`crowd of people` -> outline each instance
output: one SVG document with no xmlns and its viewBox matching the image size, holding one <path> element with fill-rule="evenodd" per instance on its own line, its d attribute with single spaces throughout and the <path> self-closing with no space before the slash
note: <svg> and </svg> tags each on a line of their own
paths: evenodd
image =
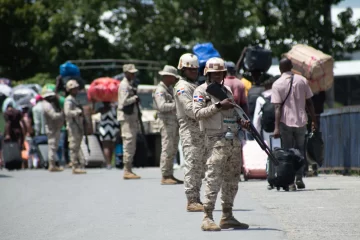
<svg viewBox="0 0 360 240">
<path fill-rule="evenodd" d="M 248 83 L 236 78 L 236 65 L 219 58 L 212 58 L 207 61 L 203 74 L 206 80 L 203 84 L 198 85 L 199 65 L 198 58 L 193 54 L 188 53 L 181 56 L 177 68 L 167 65 L 159 72 L 161 80 L 153 94 L 154 107 L 157 111 L 157 120 L 160 124 L 162 150 L 160 158 L 161 184 L 166 185 L 184 184 L 187 201 L 186 210 L 190 212 L 205 212 L 201 227 L 205 231 L 217 231 L 228 228 L 247 229 L 248 225 L 240 222 L 234 218 L 232 208 L 239 184 L 242 166 L 242 146 L 247 137 L 246 132 L 251 122 L 243 120 L 234 110 L 235 104 L 239 105 L 250 117 L 255 127 L 261 134 L 265 141 L 269 141 L 269 136 L 281 137 L 284 148 L 298 148 L 304 156 L 304 145 L 309 113 L 313 130 L 319 126 L 312 101 L 313 95 L 305 77 L 291 73 L 292 65 L 290 59 L 282 59 L 280 63 L 281 76 L 271 77 L 260 83 L 261 74 L 253 73 L 251 82 L 256 84 L 249 89 Z M 62 128 L 65 122 L 70 160 L 73 174 L 85 174 L 84 157 L 80 147 L 84 134 L 84 111 L 76 99 L 79 89 L 79 84 L 75 79 L 66 82 L 66 96 L 61 107 L 57 91 L 46 90 L 36 97 L 36 105 L 32 108 L 33 118 L 28 117 L 28 109 L 18 110 L 11 101 L 7 104 L 5 113 L 6 125 L 4 133 L 4 140 L 18 141 L 20 148 L 27 137 L 47 134 L 49 150 L 49 172 L 58 172 L 64 169 L 56 165 Z M 101 119 L 99 130 L 108 168 L 110 168 L 116 137 L 121 131 L 123 147 L 123 159 L 124 169 L 123 178 L 127 180 L 140 179 L 141 177 L 132 171 L 140 123 L 139 104 L 140 99 L 137 93 L 135 78 L 137 70 L 133 64 L 125 64 L 123 68 L 124 76 L 118 90 L 117 112 L 111 103 L 107 103 L 100 109 Z M 177 153 L 179 138 L 185 160 L 184 181 L 175 178 L 173 172 L 173 161 Z M 214 222 L 213 213 L 217 196 L 220 190 L 223 214 L 219 226 Z M 289 188 L 293 190 L 306 188 L 302 179 L 304 168 L 297 172 L 295 183 Z M 207 91 L 210 85 L 216 85 L 226 95 L 226 99 L 219 99 Z M 251 89 L 261 87 L 255 103 L 251 108 L 250 99 Z M 201 201 L 200 191 L 203 178 L 206 182 L 204 201 Z M 265 120 L 272 122 L 272 127 L 265 127 Z M 264 113 L 266 105 L 274 114 Z"/>
</svg>

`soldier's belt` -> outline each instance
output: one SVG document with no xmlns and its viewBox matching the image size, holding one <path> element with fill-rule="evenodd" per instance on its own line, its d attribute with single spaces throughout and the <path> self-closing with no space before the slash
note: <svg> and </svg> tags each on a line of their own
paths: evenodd
<svg viewBox="0 0 360 240">
<path fill-rule="evenodd" d="M 234 120 L 225 120 L 224 118 L 223 123 L 234 124 L 237 122 Z"/>
</svg>

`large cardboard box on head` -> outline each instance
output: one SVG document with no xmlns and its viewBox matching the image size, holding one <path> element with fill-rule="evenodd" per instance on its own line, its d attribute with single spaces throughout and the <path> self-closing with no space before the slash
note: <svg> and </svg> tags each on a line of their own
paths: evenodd
<svg viewBox="0 0 360 240">
<path fill-rule="evenodd" d="M 333 84 L 334 78 L 333 70 L 334 66 L 334 60 L 331 56 L 324 53 L 311 47 L 306 45 L 299 44 L 292 47 L 290 51 L 283 55 L 288 58 L 292 61 L 293 67 L 294 72 L 300 74 L 306 78 L 311 88 L 313 93 L 316 93 L 330 89 Z"/>
</svg>

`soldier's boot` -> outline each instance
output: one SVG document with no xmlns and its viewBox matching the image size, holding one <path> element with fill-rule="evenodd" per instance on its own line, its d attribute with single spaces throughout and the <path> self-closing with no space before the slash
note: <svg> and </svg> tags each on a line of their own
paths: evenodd
<svg viewBox="0 0 360 240">
<path fill-rule="evenodd" d="M 221 231 L 221 229 L 214 221 L 213 217 L 212 210 L 204 208 L 204 217 L 201 225 L 201 229 L 204 231 Z"/>
<path fill-rule="evenodd" d="M 75 174 L 86 174 L 87 173 L 84 169 L 78 168 L 73 168 L 72 173 Z"/>
<path fill-rule="evenodd" d="M 171 178 L 172 180 L 176 181 L 176 184 L 183 184 L 184 182 L 176 178 L 172 175 Z"/>
<path fill-rule="evenodd" d="M 222 217 L 219 224 L 221 229 L 248 229 L 249 227 L 249 225 L 244 223 L 239 222 L 238 220 L 234 218 L 232 211 L 232 208 L 223 208 L 223 212 Z"/>
<path fill-rule="evenodd" d="M 132 172 L 130 164 L 126 164 L 124 167 L 124 172 L 123 179 L 127 180 L 140 179 L 141 177 Z"/>
<path fill-rule="evenodd" d="M 204 207 L 203 207 L 202 203 L 198 202 L 200 201 L 194 200 L 188 200 L 187 207 L 187 211 L 190 212 L 202 212 L 204 211 Z"/>
<path fill-rule="evenodd" d="M 49 161 L 49 166 L 48 168 L 49 172 L 59 172 L 63 171 L 63 168 L 61 167 L 57 167 L 55 163 L 55 161 Z"/>
<path fill-rule="evenodd" d="M 164 177 L 166 176 L 162 177 L 161 181 L 161 185 L 174 185 L 178 183 L 173 179 L 171 178 L 173 177 Z"/>
</svg>

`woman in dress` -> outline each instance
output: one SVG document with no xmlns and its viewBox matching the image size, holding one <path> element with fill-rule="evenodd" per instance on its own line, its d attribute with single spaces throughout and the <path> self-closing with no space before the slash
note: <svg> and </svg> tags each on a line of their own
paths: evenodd
<svg viewBox="0 0 360 240">
<path fill-rule="evenodd" d="M 107 169 L 111 169 L 112 167 L 111 163 L 115 145 L 116 138 L 119 132 L 119 123 L 117 119 L 116 109 L 112 106 L 110 102 L 103 102 L 103 107 L 100 108 L 97 112 L 101 112 L 101 117 L 99 129 L 100 135 L 100 140 L 102 143 L 103 151 L 105 158 L 107 162 Z"/>
</svg>

